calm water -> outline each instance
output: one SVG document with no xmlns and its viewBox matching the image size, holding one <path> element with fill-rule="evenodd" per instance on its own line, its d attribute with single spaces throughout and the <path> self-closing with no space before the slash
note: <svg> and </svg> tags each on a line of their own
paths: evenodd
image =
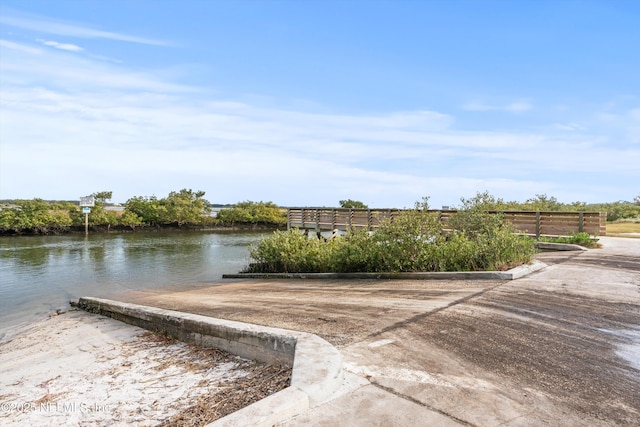
<svg viewBox="0 0 640 427">
<path fill-rule="evenodd" d="M 223 273 L 236 273 L 248 264 L 248 245 L 259 240 L 262 234 L 258 233 L 150 232 L 112 235 L 107 234 L 30 237 L 0 237 L 0 339 L 7 336 L 8 332 L 43 317 L 56 310 L 68 308 L 68 300 L 86 296 L 97 296 L 104 297 L 132 290 L 184 285 L 219 281 Z"/>
</svg>

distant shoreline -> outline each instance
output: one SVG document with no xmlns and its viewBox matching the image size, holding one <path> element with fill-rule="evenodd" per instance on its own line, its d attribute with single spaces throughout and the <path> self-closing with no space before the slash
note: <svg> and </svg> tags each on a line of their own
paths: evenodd
<svg viewBox="0 0 640 427">
<path fill-rule="evenodd" d="M 187 224 L 181 225 L 174 223 L 175 224 L 149 225 L 139 226 L 133 227 L 121 225 L 114 225 L 110 226 L 104 225 L 94 226 L 89 226 L 88 230 L 90 234 L 112 234 L 146 232 L 177 231 L 227 232 L 248 231 L 267 231 L 282 230 L 286 229 L 286 224 L 255 223 L 242 223 L 218 225 L 205 224 Z M 0 230 L 0 237 L 35 236 L 51 236 L 85 234 L 85 230 L 84 226 L 70 226 L 68 227 L 54 227 L 42 229 L 28 229 L 17 232 L 14 230 Z"/>
</svg>

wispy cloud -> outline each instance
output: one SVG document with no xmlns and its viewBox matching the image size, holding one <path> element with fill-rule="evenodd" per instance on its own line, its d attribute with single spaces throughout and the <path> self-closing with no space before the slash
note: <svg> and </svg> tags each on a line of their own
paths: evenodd
<svg viewBox="0 0 640 427">
<path fill-rule="evenodd" d="M 516 112 L 521 112 L 530 110 L 534 107 L 533 106 L 532 104 L 526 101 L 516 101 L 505 106 L 504 109 L 505 111 Z"/>
<path fill-rule="evenodd" d="M 567 131 L 571 132 L 576 131 L 585 131 L 586 127 L 577 123 L 571 122 L 569 123 L 557 123 L 553 125 L 554 128 L 563 131 Z"/>
<path fill-rule="evenodd" d="M 40 39 L 37 39 L 37 41 L 46 46 L 50 46 L 55 48 L 57 49 L 76 52 L 83 51 L 84 49 L 83 48 L 73 44 L 67 43 L 61 43 L 56 41 Z"/>
<path fill-rule="evenodd" d="M 478 101 L 472 101 L 462 105 L 462 109 L 470 111 L 478 111 L 482 112 L 487 111 L 502 111 L 514 113 L 518 113 L 530 110 L 534 107 L 529 101 L 525 100 L 519 100 L 503 105 L 493 105 Z"/>
<path fill-rule="evenodd" d="M 10 9 L 5 9 L 0 17 L 0 23 L 8 26 L 25 29 L 41 33 L 82 38 L 90 38 L 107 39 L 140 44 L 163 46 L 169 46 L 173 44 L 166 41 L 101 30 L 79 24 L 63 22 L 63 21 L 30 15 L 14 11 Z"/>
<path fill-rule="evenodd" d="M 35 48 L 31 46 L 13 42 L 6 40 L 0 39 L 0 47 L 6 48 L 8 49 L 17 50 L 34 55 L 42 53 L 41 49 Z"/>
<path fill-rule="evenodd" d="M 42 85 L 46 87 L 51 86 L 66 90 L 81 91 L 87 88 L 94 88 L 101 91 L 115 89 L 121 91 L 131 90 L 174 93 L 179 92 L 192 91 L 196 89 L 179 83 L 174 83 L 163 77 L 163 71 L 158 69 L 147 71 L 133 71 L 118 65 L 116 61 L 108 62 L 101 58 L 97 60 L 90 54 L 83 51 L 83 55 L 71 56 L 58 49 L 38 49 L 8 41 L 7 46 L 11 49 L 3 52 L 0 70 L 4 71 L 3 78 L 14 78 L 37 87 Z"/>
<path fill-rule="evenodd" d="M 241 100 L 241 93 L 221 99 L 212 89 L 192 86 L 159 69 L 99 62 L 80 46 L 41 38 L 34 46 L 0 40 L 2 50 L 0 97 L 0 198 L 23 197 L 65 198 L 105 189 L 113 190 L 116 202 L 135 195 L 163 194 L 185 187 L 204 189 L 211 201 L 270 200 L 283 204 L 335 204 L 339 199 L 356 198 L 373 206 L 404 207 L 429 194 L 436 205 L 457 203 L 458 198 L 486 189 L 501 197 L 520 200 L 543 192 L 565 201 L 581 199 L 602 202 L 618 191 L 617 181 L 637 177 L 640 146 L 612 142 L 611 134 L 629 132 L 639 135 L 640 110 L 610 111 L 600 119 L 600 133 L 579 125 L 587 121 L 561 116 L 536 131 L 487 131 L 464 125 L 454 113 L 427 109 L 342 113 L 279 107 L 267 107 Z M 463 106 L 467 110 L 517 113 L 534 110 L 532 102 L 516 99 L 499 105 L 474 101 Z M 575 184 L 577 176 L 587 176 L 601 169 L 603 164 L 613 165 L 595 186 L 589 182 Z M 89 29 L 45 26 L 52 35 L 95 34 Z M 574 183 L 568 189 L 561 178 L 570 176 Z M 71 190 L 65 197 L 59 194 L 65 187 Z"/>
<path fill-rule="evenodd" d="M 616 164 L 616 174 L 635 174 L 640 157 L 640 149 L 627 148 L 623 154 L 601 137 L 583 134 L 460 131 L 452 128 L 453 118 L 447 114 L 425 111 L 410 111 L 371 115 L 322 114 L 256 106 L 240 102 L 216 101 L 210 97 L 197 100 L 182 93 L 148 92 L 143 84 L 132 91 L 104 86 L 67 93 L 54 89 L 14 87 L 3 90 L 3 114 L 0 135 L 5 143 L 3 158 L 13 160 L 2 164 L 3 173 L 54 177 L 59 185 L 77 186 L 77 173 L 90 178 L 86 182 L 105 182 L 100 187 L 113 189 L 119 200 L 135 195 L 149 195 L 148 184 L 153 181 L 154 191 L 170 191 L 182 186 L 202 188 L 210 193 L 213 200 L 232 202 L 242 199 L 271 199 L 283 204 L 294 204 L 311 191 L 313 203 L 330 204 L 341 198 L 357 197 L 378 206 L 407 207 L 424 195 L 431 195 L 435 204 L 455 204 L 459 196 L 468 196 L 479 190 L 487 189 L 505 198 L 521 199 L 544 192 L 571 200 L 592 190 L 586 185 L 582 193 L 574 188 L 569 191 L 543 177 L 567 174 L 590 173 L 604 163 Z M 612 190 L 603 184 L 603 195 Z"/>
</svg>

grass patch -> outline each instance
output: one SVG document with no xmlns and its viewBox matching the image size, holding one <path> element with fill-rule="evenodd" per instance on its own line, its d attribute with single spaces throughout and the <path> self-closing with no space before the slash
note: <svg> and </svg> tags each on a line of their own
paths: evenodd
<svg viewBox="0 0 640 427">
<path fill-rule="evenodd" d="M 628 221 L 607 223 L 606 228 L 607 226 L 607 235 L 613 236 L 620 235 L 626 233 L 640 233 L 640 220 L 634 222 Z"/>
</svg>

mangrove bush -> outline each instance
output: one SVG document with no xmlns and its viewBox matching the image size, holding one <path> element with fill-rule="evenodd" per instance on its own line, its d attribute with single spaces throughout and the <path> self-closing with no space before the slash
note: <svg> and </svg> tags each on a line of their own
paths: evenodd
<svg viewBox="0 0 640 427">
<path fill-rule="evenodd" d="M 249 224 L 265 224 L 284 225 L 287 221 L 285 212 L 277 204 L 270 202 L 261 202 L 243 201 L 230 208 L 222 209 L 218 212 L 216 219 L 221 223 L 231 225 L 238 223 Z"/>
<path fill-rule="evenodd" d="M 532 239 L 517 234 L 511 224 L 503 221 L 500 215 L 487 212 L 487 206 L 477 200 L 469 200 L 459 212 L 453 215 L 444 229 L 436 212 L 428 212 L 426 200 L 391 220 L 386 218 L 374 232 L 351 229 L 343 235 L 327 241 L 306 235 L 295 229 L 279 231 L 261 240 L 249 249 L 251 261 L 245 272 L 309 273 L 314 272 L 404 272 L 504 270 L 530 261 L 535 251 Z"/>
</svg>

